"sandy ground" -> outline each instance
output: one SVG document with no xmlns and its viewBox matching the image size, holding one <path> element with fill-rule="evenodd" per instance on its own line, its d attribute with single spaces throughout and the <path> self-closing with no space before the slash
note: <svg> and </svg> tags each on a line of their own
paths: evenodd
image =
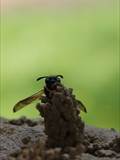
<svg viewBox="0 0 120 160">
<path fill-rule="evenodd" d="M 46 140 L 46 136 L 44 133 L 44 125 L 43 120 L 31 120 L 24 117 L 23 118 L 16 120 L 9 120 L 1 118 L 0 119 L 0 160 L 29 160 L 31 159 L 27 156 L 30 154 L 35 156 L 32 160 L 37 160 L 37 158 L 35 158 L 36 154 L 38 156 L 42 145 L 45 141 Z M 80 160 L 120 160 L 120 147 L 119 149 L 120 143 L 120 133 L 117 132 L 113 129 L 105 129 L 97 128 L 85 125 L 85 144 L 87 149 L 86 149 L 85 153 L 82 154 L 82 159 Z M 55 150 L 51 150 L 47 151 L 47 153 L 55 155 L 58 154 L 59 149 L 53 149 Z M 63 156 L 68 157 L 70 157 L 69 156 L 68 152 L 66 156 L 66 154 Z M 79 157 L 79 153 L 76 153 L 76 156 Z M 51 160 L 49 157 L 47 160 Z M 37 150 L 36 147 L 36 143 L 37 145 Z M 77 159 L 73 159 L 71 160 L 75 160 Z M 26 157 L 26 159 L 23 158 Z M 73 153 L 73 148 L 72 151 Z M 65 159 L 68 160 L 70 159 Z"/>
</svg>

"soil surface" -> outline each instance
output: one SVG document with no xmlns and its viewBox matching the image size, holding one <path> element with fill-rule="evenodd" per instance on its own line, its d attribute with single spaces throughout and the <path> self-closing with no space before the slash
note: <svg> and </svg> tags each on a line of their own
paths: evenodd
<svg viewBox="0 0 120 160">
<path fill-rule="evenodd" d="M 80 154 L 79 146 L 78 145 L 75 149 L 74 147 L 69 147 L 64 150 L 64 152 L 59 148 L 50 149 L 46 150 L 44 146 L 46 140 L 46 136 L 44 132 L 44 123 L 43 119 L 32 120 L 25 117 L 15 120 L 9 120 L 2 118 L 0 118 L 0 160 L 44 160 L 42 159 L 49 160 L 120 160 L 120 133 L 116 131 L 113 129 L 103 129 L 85 125 L 85 129 L 84 148 L 84 153 Z"/>
</svg>

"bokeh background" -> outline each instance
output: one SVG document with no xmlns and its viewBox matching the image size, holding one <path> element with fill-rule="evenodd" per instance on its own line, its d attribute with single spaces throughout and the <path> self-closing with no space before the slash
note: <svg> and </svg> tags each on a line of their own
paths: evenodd
<svg viewBox="0 0 120 160">
<path fill-rule="evenodd" d="M 98 127 L 103 127 L 120 129 L 119 122 L 120 113 L 119 104 L 119 19 L 119 0 L 76 0 L 72 1 L 62 0 L 25 0 L 27 1 L 19 0 L 2 0 L 1 5 L 1 80 L 0 113 L 2 117 L 12 118 L 16 118 L 23 115 L 28 117 L 35 118 L 40 117 L 35 107 L 35 102 L 17 113 L 12 112 L 13 107 L 16 102 L 26 97 L 31 95 L 44 87 L 44 81 L 38 82 L 35 81 L 38 76 L 57 74 L 63 74 L 64 78 L 63 82 L 66 86 L 74 89 L 74 93 L 78 99 L 82 100 L 88 110 L 87 114 L 82 113 L 82 117 L 87 124 L 94 125 Z"/>
</svg>

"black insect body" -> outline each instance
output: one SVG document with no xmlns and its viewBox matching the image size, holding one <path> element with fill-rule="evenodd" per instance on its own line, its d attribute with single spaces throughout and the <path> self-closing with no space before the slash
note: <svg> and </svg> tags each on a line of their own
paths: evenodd
<svg viewBox="0 0 120 160">
<path fill-rule="evenodd" d="M 59 79 L 64 77 L 61 75 L 56 75 L 54 76 L 45 76 L 37 78 L 37 82 L 38 81 L 44 78 L 45 78 L 45 85 L 44 89 L 43 89 L 29 97 L 24 99 L 20 101 L 14 106 L 13 111 L 14 112 L 15 112 L 23 108 L 34 101 L 38 99 L 42 101 L 43 99 L 43 97 L 50 98 L 51 93 L 56 90 L 57 86 L 61 85 L 61 79 Z"/>
<path fill-rule="evenodd" d="M 45 78 L 45 84 L 44 89 L 41 90 L 31 96 L 20 101 L 16 104 L 15 105 L 13 109 L 13 112 L 16 112 L 21 109 L 28 105 L 34 101 L 38 99 L 41 100 L 42 103 L 46 103 L 47 101 L 45 100 L 49 100 L 50 102 L 51 96 L 53 93 L 53 92 L 57 91 L 58 86 L 62 86 L 61 79 L 62 78 L 64 77 L 61 75 L 56 75 L 54 76 L 45 76 L 37 78 L 37 82 L 38 81 Z M 81 105 L 81 110 L 85 112 L 87 112 L 85 106 L 81 103 L 83 102 L 79 101 L 80 107 Z"/>
<path fill-rule="evenodd" d="M 64 77 L 62 75 L 58 75 L 56 76 L 50 76 L 40 77 L 36 80 L 38 81 L 44 78 L 45 78 L 45 82 L 46 86 L 44 88 L 44 92 L 48 99 L 50 96 L 50 92 L 56 90 L 58 85 L 61 85 L 61 79 L 59 79 Z"/>
</svg>

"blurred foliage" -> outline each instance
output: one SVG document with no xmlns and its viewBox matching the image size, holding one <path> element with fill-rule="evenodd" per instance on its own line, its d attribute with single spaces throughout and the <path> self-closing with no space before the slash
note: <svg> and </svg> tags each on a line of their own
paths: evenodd
<svg viewBox="0 0 120 160">
<path fill-rule="evenodd" d="M 1 116 L 11 118 L 15 118 L 23 115 L 34 118 L 39 116 L 35 108 L 35 102 L 17 113 L 12 112 L 13 107 L 16 102 L 36 92 L 40 89 L 43 88 L 44 82 L 37 82 L 35 81 L 38 76 L 54 74 L 63 74 L 64 78 L 63 83 L 67 86 L 73 88 L 78 99 L 81 99 L 86 106 L 88 111 L 87 114 L 82 113 L 83 118 L 86 123 L 100 127 L 106 127 L 119 129 L 119 97 L 118 64 L 118 40 L 117 36 L 119 29 L 117 22 L 117 16 L 113 9 L 99 9 L 101 8 L 93 9 L 82 9 L 76 10 L 59 10 L 61 9 L 55 10 L 16 10 L 2 15 L 1 36 L 2 40 L 1 57 L 1 104 L 0 106 Z"/>
</svg>

